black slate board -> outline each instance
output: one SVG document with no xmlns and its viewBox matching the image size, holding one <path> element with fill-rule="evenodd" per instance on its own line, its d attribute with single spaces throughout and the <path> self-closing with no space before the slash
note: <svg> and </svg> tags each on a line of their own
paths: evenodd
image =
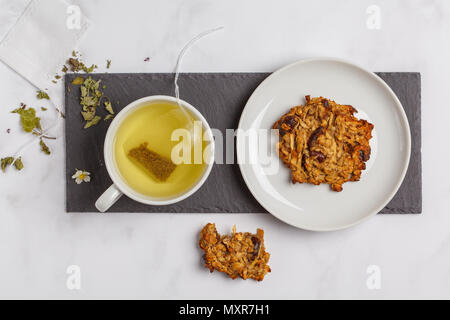
<svg viewBox="0 0 450 320">
<path fill-rule="evenodd" d="M 101 121 L 97 126 L 84 130 L 80 113 L 79 97 L 79 86 L 71 85 L 72 80 L 78 75 L 69 74 L 65 75 L 66 92 L 65 100 L 66 122 L 66 212 L 96 212 L 95 201 L 112 183 L 104 166 L 103 153 L 103 144 L 109 121 Z M 226 128 L 237 128 L 239 119 L 246 102 L 256 88 L 270 73 L 187 73 L 181 75 L 179 81 L 182 98 L 196 107 L 205 116 L 211 127 L 219 129 L 224 133 Z M 141 204 L 124 196 L 108 211 L 115 212 L 231 213 L 262 213 L 267 212 L 253 197 L 243 181 L 238 165 L 215 164 L 207 181 L 194 195 L 176 204 L 167 206 L 150 206 Z M 405 179 L 397 194 L 380 213 L 420 213 L 422 204 L 421 175 L 421 90 L 420 73 L 378 73 L 396 93 L 404 107 L 410 123 L 412 139 L 412 151 L 410 165 Z M 92 78 L 96 80 L 101 79 L 106 88 L 102 91 L 112 100 L 116 113 L 131 102 L 139 98 L 152 95 L 174 95 L 173 74 L 162 73 L 152 74 L 91 74 Z M 92 172 L 92 182 L 77 186 L 71 178 L 75 168 L 85 169 Z"/>
</svg>

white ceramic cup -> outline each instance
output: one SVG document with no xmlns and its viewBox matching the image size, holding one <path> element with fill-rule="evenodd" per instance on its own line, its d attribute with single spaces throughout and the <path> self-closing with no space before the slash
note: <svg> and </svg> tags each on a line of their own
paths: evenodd
<svg viewBox="0 0 450 320">
<path fill-rule="evenodd" d="M 210 145 L 208 157 L 207 165 L 200 179 L 186 191 L 169 198 L 160 198 L 144 195 L 132 189 L 122 178 L 117 167 L 114 155 L 114 146 L 117 130 L 125 119 L 133 112 L 142 107 L 151 107 L 152 103 L 162 102 L 176 104 L 178 99 L 168 96 L 159 95 L 155 96 L 150 96 L 142 98 L 131 103 L 121 110 L 114 118 L 109 127 L 105 138 L 104 149 L 104 156 L 106 168 L 113 182 L 113 183 L 97 200 L 95 204 L 96 208 L 101 212 L 105 212 L 124 194 L 130 198 L 141 203 L 152 205 L 166 205 L 178 202 L 188 197 L 198 190 L 206 180 L 210 173 L 214 162 L 214 141 L 212 132 L 206 120 L 199 111 L 190 104 L 180 99 L 179 103 L 187 110 L 198 120 L 202 122 L 205 136 L 208 137 Z"/>
</svg>

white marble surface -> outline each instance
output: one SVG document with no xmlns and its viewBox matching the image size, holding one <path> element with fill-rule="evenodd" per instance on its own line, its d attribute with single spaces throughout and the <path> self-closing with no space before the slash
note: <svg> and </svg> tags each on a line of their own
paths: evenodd
<svg viewBox="0 0 450 320">
<path fill-rule="evenodd" d="M 40 152 L 36 142 L 22 154 L 26 167 L 20 174 L 12 170 L 0 177 L 0 298 L 7 298 L 246 298 L 450 298 L 450 172 L 445 169 L 450 155 L 447 138 L 450 113 L 447 103 L 450 99 L 450 1 L 438 1 L 331 1 L 208 1 L 204 0 L 184 1 L 81 1 L 75 1 L 94 23 L 79 46 L 87 60 L 104 67 L 107 58 L 112 60 L 111 72 L 168 72 L 173 70 L 178 51 L 192 36 L 208 28 L 223 25 L 225 30 L 207 38 L 193 48 L 184 61 L 184 71 L 272 71 L 292 61 L 311 56 L 333 56 L 347 59 L 374 71 L 418 71 L 422 73 L 423 187 L 423 215 L 379 215 L 360 225 L 343 231 L 327 233 L 305 232 L 286 225 L 269 215 L 257 214 L 134 214 L 64 213 L 64 146 L 61 126 L 56 132 L 61 138 L 51 144 L 54 153 L 49 157 Z M 265 229 L 268 252 L 272 254 L 270 264 L 273 270 L 262 283 L 228 279 L 217 273 L 210 274 L 200 263 L 201 253 L 196 245 L 198 230 L 208 221 L 216 222 L 220 231 L 229 231 L 235 222 L 240 230 Z M 28 138 L 20 132 L 16 116 L 7 113 L 22 101 L 37 106 L 33 87 L 0 62 L 0 156 L 8 155 Z M 68 265 L 78 265 L 81 269 L 81 290 L 69 290 L 66 286 Z M 366 8 L 371 5 L 380 6 L 382 22 L 380 30 L 368 30 Z M 381 269 L 381 289 L 369 290 L 366 285 L 368 265 L 378 265 Z M 51 113 L 46 113 L 43 122 L 52 122 Z M 149 55 L 150 62 L 142 61 Z"/>
</svg>

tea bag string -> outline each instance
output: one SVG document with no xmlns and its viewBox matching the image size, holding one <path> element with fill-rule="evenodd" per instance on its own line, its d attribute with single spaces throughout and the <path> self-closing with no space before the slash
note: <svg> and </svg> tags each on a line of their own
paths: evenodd
<svg viewBox="0 0 450 320">
<path fill-rule="evenodd" d="M 178 82 L 179 75 L 181 66 L 184 56 L 186 53 L 197 41 L 210 34 L 225 28 L 222 26 L 211 29 L 207 30 L 199 34 L 189 41 L 183 48 L 180 52 L 180 53 L 177 60 L 175 71 L 174 86 L 175 84 L 175 95 L 177 102 L 177 103 L 185 115 L 189 120 L 188 124 L 189 123 L 191 123 L 190 119 L 191 119 L 188 113 L 185 109 L 180 103 L 180 98 Z"/>
</svg>

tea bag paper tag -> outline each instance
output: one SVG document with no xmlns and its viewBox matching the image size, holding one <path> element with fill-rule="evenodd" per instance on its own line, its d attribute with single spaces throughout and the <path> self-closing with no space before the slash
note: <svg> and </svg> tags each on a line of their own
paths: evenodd
<svg viewBox="0 0 450 320">
<path fill-rule="evenodd" d="M 16 22 L 8 31 L 0 42 L 0 60 L 41 90 L 47 89 L 51 99 L 57 107 L 63 108 L 63 81 L 59 80 L 56 85 L 52 81 L 57 73 L 61 74 L 61 68 L 89 26 L 89 22 L 77 8 L 61 0 L 32 0 L 27 6 Z M 9 10 L 13 16 L 17 10 L 12 9 Z M 73 21 L 70 21 L 72 15 L 79 15 L 73 17 Z"/>
</svg>

